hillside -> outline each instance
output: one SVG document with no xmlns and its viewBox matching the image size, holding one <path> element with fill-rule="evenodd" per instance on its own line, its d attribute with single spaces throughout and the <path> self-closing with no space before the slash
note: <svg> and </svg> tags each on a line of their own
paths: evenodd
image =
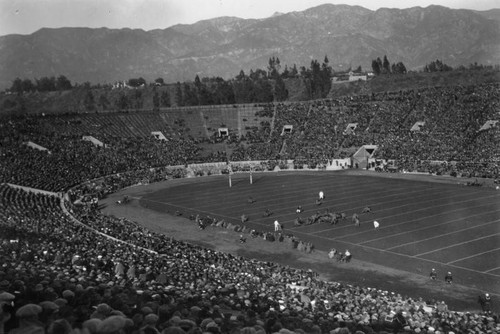
<svg viewBox="0 0 500 334">
<path fill-rule="evenodd" d="M 384 8 L 373 11 L 358 6 L 336 5 L 327 4 L 308 9 L 301 12 L 292 12 L 257 20 L 223 17 L 202 21 L 189 25 L 177 25 L 161 30 L 144 31 L 138 29 L 76 28 L 42 29 L 30 35 L 9 35 L 0 37 L 0 89 L 6 89 L 16 77 L 33 79 L 45 76 L 65 75 L 74 82 L 110 83 L 136 77 L 143 77 L 149 82 L 161 76 L 167 82 L 193 80 L 194 76 L 220 76 L 226 79 L 233 77 L 242 69 L 248 73 L 250 69 L 265 68 L 270 57 L 278 55 L 283 65 L 308 65 L 312 59 L 322 60 L 327 54 L 334 71 L 360 65 L 365 69 L 371 69 L 372 59 L 386 55 L 394 62 L 402 61 L 408 69 L 419 69 L 431 60 L 440 59 L 451 66 L 466 65 L 476 62 L 483 64 L 500 64 L 500 24 L 497 11 L 477 12 L 469 10 L 455 10 L 440 6 L 416 7 L 401 10 Z"/>
<path fill-rule="evenodd" d="M 175 94 L 175 85 L 170 84 L 161 87 L 151 86 L 135 89 L 124 88 L 120 89 L 102 88 L 101 89 L 80 87 L 67 91 L 38 93 L 40 92 L 26 93 L 21 95 L 11 94 L 0 94 L 0 115 L 55 113 L 79 113 L 113 111 L 120 111 L 119 102 L 121 97 L 125 96 L 130 106 L 124 110 L 153 110 L 154 106 L 153 101 L 155 94 L 159 96 L 166 92 L 170 98 L 171 106 L 176 107 Z M 458 71 L 431 73 L 410 73 L 403 75 L 380 76 L 367 81 L 362 81 L 332 85 L 328 98 L 343 96 L 358 95 L 441 86 L 465 86 L 485 83 L 500 82 L 500 71 L 495 69 Z M 289 94 L 288 101 L 303 101 L 307 99 L 306 87 L 302 79 L 286 79 L 285 84 Z"/>
</svg>

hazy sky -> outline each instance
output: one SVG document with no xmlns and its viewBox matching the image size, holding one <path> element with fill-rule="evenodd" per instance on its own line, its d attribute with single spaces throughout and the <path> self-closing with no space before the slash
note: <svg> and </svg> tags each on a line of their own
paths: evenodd
<svg viewBox="0 0 500 334">
<path fill-rule="evenodd" d="M 43 27 L 76 27 L 141 28 L 145 30 L 149 30 L 158 28 L 163 29 L 179 23 L 191 24 L 200 20 L 223 16 L 234 16 L 242 18 L 263 18 L 271 16 L 274 12 L 286 12 L 299 11 L 325 3 L 357 5 L 373 10 L 383 7 L 396 8 L 407 8 L 417 6 L 424 7 L 435 4 L 457 9 L 461 8 L 479 10 L 487 10 L 493 8 L 500 8 L 500 2 L 496 0 L 0 0 L 0 36 L 14 33 L 23 34 L 29 34 Z"/>
</svg>

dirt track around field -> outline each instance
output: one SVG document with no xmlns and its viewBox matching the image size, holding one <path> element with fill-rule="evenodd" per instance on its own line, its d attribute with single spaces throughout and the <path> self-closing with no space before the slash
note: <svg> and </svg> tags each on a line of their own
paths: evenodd
<svg viewBox="0 0 500 334">
<path fill-rule="evenodd" d="M 239 234 L 222 228 L 210 227 L 204 230 L 198 229 L 194 222 L 182 217 L 178 217 L 159 212 L 140 206 L 137 199 L 171 185 L 172 181 L 168 181 L 144 186 L 131 187 L 113 194 L 99 203 L 105 206 L 102 213 L 119 217 L 124 217 L 137 222 L 153 231 L 171 236 L 178 240 L 182 240 L 220 251 L 265 261 L 271 261 L 298 268 L 311 269 L 319 273 L 323 279 L 385 290 L 413 298 L 421 298 L 427 301 L 445 301 L 451 309 L 459 311 L 479 311 L 477 300 L 478 295 L 484 292 L 473 288 L 456 284 L 448 285 L 441 280 L 431 281 L 428 277 L 428 273 L 415 274 L 358 260 L 354 257 L 353 261 L 349 263 L 338 263 L 329 259 L 326 252 L 318 251 L 308 254 L 287 248 L 286 244 L 277 242 L 272 243 L 259 238 L 254 239 L 247 237 L 247 243 L 243 244 L 238 243 Z M 461 183 L 465 184 L 468 180 L 445 177 L 430 178 L 426 176 L 409 174 L 385 174 L 353 170 L 353 174 L 367 175 L 385 177 L 401 177 L 418 180 L 424 178 L 428 182 Z M 134 199 L 126 205 L 115 205 L 116 201 L 126 194 Z M 193 182 L 189 179 L 175 180 L 177 185 L 183 182 Z M 490 291 L 496 299 L 500 301 L 500 295 L 495 295 L 495 291 Z M 495 302 L 494 307 L 500 309 Z"/>
</svg>

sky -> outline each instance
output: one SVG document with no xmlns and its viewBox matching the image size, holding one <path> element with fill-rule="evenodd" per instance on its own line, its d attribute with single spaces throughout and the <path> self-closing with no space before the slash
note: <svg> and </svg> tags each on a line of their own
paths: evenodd
<svg viewBox="0 0 500 334">
<path fill-rule="evenodd" d="M 146 30 L 163 29 L 178 24 L 191 24 L 201 20 L 224 16 L 234 16 L 242 18 L 266 18 L 277 12 L 286 13 L 296 11 L 300 11 L 326 3 L 338 4 L 357 5 L 373 10 L 384 7 L 391 8 L 408 8 L 417 6 L 426 7 L 432 4 L 458 9 L 488 10 L 494 8 L 500 8 L 500 1 L 496 0 L 0 0 L 0 36 L 11 34 L 30 34 L 44 27 L 55 28 L 63 27 L 120 28 L 138 28 Z"/>
</svg>

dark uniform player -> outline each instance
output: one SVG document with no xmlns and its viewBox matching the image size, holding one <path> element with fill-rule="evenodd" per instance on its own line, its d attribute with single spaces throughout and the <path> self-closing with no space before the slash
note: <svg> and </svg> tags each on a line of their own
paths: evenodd
<svg viewBox="0 0 500 334">
<path fill-rule="evenodd" d="M 263 217 L 268 217 L 272 215 L 274 213 L 268 209 L 266 209 L 263 215 Z"/>
<path fill-rule="evenodd" d="M 485 296 L 480 295 L 478 301 L 481 306 L 482 310 L 487 314 L 491 314 L 492 313 L 491 308 L 491 298 L 489 294 L 487 293 L 483 295 Z"/>
<path fill-rule="evenodd" d="M 447 272 L 447 274 L 445 276 L 445 281 L 447 284 L 451 284 L 453 279 L 451 272 Z"/>
<path fill-rule="evenodd" d="M 430 274 L 430 278 L 433 280 L 436 280 L 437 278 L 437 273 L 435 269 L 433 267 Z"/>
<path fill-rule="evenodd" d="M 351 220 L 352 220 L 352 223 L 357 227 L 361 226 L 360 225 L 360 223 L 358 215 L 355 213 L 354 213 Z"/>
</svg>

